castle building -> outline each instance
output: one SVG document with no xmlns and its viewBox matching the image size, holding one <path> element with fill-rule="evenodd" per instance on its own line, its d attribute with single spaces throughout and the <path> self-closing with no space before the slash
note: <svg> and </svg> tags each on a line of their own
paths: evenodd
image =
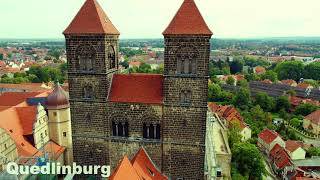
<svg viewBox="0 0 320 180">
<path fill-rule="evenodd" d="M 210 41 L 212 34 L 193 0 L 185 0 L 173 19 L 163 33 L 165 41 L 164 64 L 164 75 L 148 74 L 119 74 L 119 32 L 104 12 L 96 0 L 87 0 L 71 23 L 64 32 L 68 59 L 68 73 L 74 162 L 84 165 L 111 165 L 113 170 L 125 154 L 131 159 L 142 146 L 160 171 L 171 179 L 204 179 L 205 138 L 207 107 L 208 72 L 210 49 Z"/>
</svg>

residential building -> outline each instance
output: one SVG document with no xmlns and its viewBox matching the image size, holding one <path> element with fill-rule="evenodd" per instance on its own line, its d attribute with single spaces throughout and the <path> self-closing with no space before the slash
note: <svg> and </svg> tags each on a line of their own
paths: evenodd
<svg viewBox="0 0 320 180">
<path fill-rule="evenodd" d="M 289 141 L 286 141 L 286 145 L 285 148 L 288 154 L 292 160 L 305 159 L 306 152 L 303 148 L 303 142 L 295 141 L 291 140 L 287 140 Z"/>
<path fill-rule="evenodd" d="M 224 106 L 218 105 L 212 102 L 211 101 L 208 105 L 209 108 L 212 112 L 217 113 L 224 125 L 225 126 L 229 128 L 234 125 L 239 126 L 240 130 L 240 133 L 242 137 L 241 140 L 244 141 L 245 141 L 251 138 L 251 134 L 252 132 L 249 126 L 245 123 L 243 118 L 237 110 L 237 109 L 231 106 Z"/>
<path fill-rule="evenodd" d="M 258 143 L 257 143 L 259 147 L 260 147 L 262 151 L 268 154 L 273 148 L 276 144 L 277 144 L 283 148 L 285 147 L 285 143 L 282 139 L 278 133 L 272 130 L 266 129 L 263 130 L 263 131 L 259 133 L 258 138 Z"/>
<path fill-rule="evenodd" d="M 316 110 L 318 111 L 313 112 L 310 114 L 304 117 L 303 123 L 303 127 L 305 130 L 310 132 L 316 135 L 319 135 L 320 133 L 320 110 Z"/>
<path fill-rule="evenodd" d="M 280 81 L 281 83 L 289 86 L 296 87 L 298 85 L 296 81 L 291 79 L 286 79 L 288 80 L 284 80 Z"/>
<path fill-rule="evenodd" d="M 6 168 L 6 164 L 9 162 L 16 162 L 18 159 L 18 153 L 17 148 L 14 141 L 11 137 L 6 131 L 5 129 L 1 128 L 0 129 L 0 175 Z"/>
</svg>

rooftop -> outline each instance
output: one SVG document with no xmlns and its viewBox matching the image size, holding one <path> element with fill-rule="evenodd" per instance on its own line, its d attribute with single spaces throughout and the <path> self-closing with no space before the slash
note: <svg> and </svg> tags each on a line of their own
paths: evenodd
<svg viewBox="0 0 320 180">
<path fill-rule="evenodd" d="M 97 1 L 98 0 L 86 0 L 86 1 L 80 10 L 71 23 L 64 32 L 64 34 L 108 34 L 117 35 L 121 34 L 119 32 L 112 23 L 111 21 L 105 13 Z"/>
<path fill-rule="evenodd" d="M 277 132 L 276 132 L 272 130 L 266 129 L 262 131 L 262 132 L 257 136 L 268 144 L 270 144 L 272 142 L 279 136 Z"/>
<path fill-rule="evenodd" d="M 200 12 L 194 1 L 195 0 L 184 0 L 184 1 L 180 8 L 169 25 L 163 33 L 163 35 L 209 35 L 211 36 L 213 34 L 207 25 Z"/>
<path fill-rule="evenodd" d="M 108 100 L 110 102 L 121 102 L 125 103 L 128 102 L 132 103 L 155 104 L 163 104 L 163 76 L 154 74 L 131 74 L 127 75 L 123 74 L 116 74 L 113 76 L 111 88 Z"/>
</svg>

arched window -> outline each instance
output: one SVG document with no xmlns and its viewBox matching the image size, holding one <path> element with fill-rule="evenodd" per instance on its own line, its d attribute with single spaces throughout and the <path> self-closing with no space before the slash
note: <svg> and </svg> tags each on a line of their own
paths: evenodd
<svg viewBox="0 0 320 180">
<path fill-rule="evenodd" d="M 143 138 L 148 139 L 160 139 L 160 124 L 153 124 L 147 125 L 145 122 L 143 125 Z"/>
<path fill-rule="evenodd" d="M 180 97 L 180 103 L 183 104 L 190 104 L 191 102 L 191 91 L 189 90 L 183 90 L 182 92 L 181 90 Z"/>
<path fill-rule="evenodd" d="M 109 68 L 112 69 L 116 68 L 116 60 L 115 51 L 113 46 L 109 46 L 108 52 L 108 56 L 109 64 L 110 65 Z"/>
<path fill-rule="evenodd" d="M 94 94 L 94 90 L 92 86 L 90 85 L 86 85 L 83 89 L 83 97 L 86 99 L 94 99 L 95 95 Z"/>
<path fill-rule="evenodd" d="M 192 48 L 188 47 L 183 47 L 179 49 L 176 56 L 177 56 L 177 73 L 180 74 L 196 74 L 197 66 L 196 60 L 197 56 L 197 53 Z"/>
<path fill-rule="evenodd" d="M 129 137 L 129 126 L 128 122 L 123 123 L 119 122 L 112 121 L 112 135 L 114 136 L 125 137 Z"/>
<path fill-rule="evenodd" d="M 92 120 L 91 116 L 88 112 L 85 117 L 86 121 L 86 122 L 91 123 L 92 121 Z"/>
<path fill-rule="evenodd" d="M 89 45 L 81 45 L 77 50 L 76 52 L 78 65 L 77 67 L 79 71 L 84 72 L 93 72 L 95 68 L 95 55 L 96 53 L 93 47 Z"/>
</svg>

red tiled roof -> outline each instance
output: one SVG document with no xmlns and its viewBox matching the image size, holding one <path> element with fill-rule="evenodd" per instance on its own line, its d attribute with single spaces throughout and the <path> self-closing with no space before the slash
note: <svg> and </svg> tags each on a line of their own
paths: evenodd
<svg viewBox="0 0 320 180">
<path fill-rule="evenodd" d="M 35 106 L 29 106 L 27 107 L 16 107 L 16 111 L 20 120 L 21 125 L 23 129 L 23 135 L 28 135 L 33 134 L 33 127 L 34 123 L 36 120 L 37 111 L 37 107 Z"/>
<path fill-rule="evenodd" d="M 272 142 L 279 136 L 277 132 L 267 129 L 264 130 L 257 136 L 261 139 L 268 144 L 270 144 Z"/>
<path fill-rule="evenodd" d="M 112 23 L 96 0 L 86 0 L 85 4 L 82 7 L 71 23 L 64 32 L 64 34 L 112 34 L 117 35 L 121 34 L 119 32 Z"/>
<path fill-rule="evenodd" d="M 274 82 L 270 81 L 272 80 L 266 79 L 261 82 L 268 84 L 272 84 Z"/>
<path fill-rule="evenodd" d="M 302 148 L 303 147 L 303 143 L 298 141 L 297 141 L 290 140 L 286 141 L 286 150 L 290 151 L 288 152 L 293 152 L 299 148 L 300 147 Z"/>
<path fill-rule="evenodd" d="M 296 81 L 291 79 L 286 79 L 288 80 L 282 80 L 281 83 L 284 84 L 291 86 L 296 83 Z"/>
<path fill-rule="evenodd" d="M 270 155 L 273 160 L 275 164 L 278 169 L 283 169 L 284 167 L 292 165 L 291 159 L 290 158 L 286 151 L 279 145 L 277 143 L 270 152 Z"/>
<path fill-rule="evenodd" d="M 299 88 L 305 89 L 310 88 L 314 87 L 313 86 L 307 83 L 303 82 L 304 83 L 300 83 L 296 86 Z"/>
<path fill-rule="evenodd" d="M 118 166 L 111 175 L 108 179 L 109 180 L 142 180 L 142 179 L 138 174 L 137 172 L 132 165 L 127 156 L 124 156 L 124 157 Z"/>
<path fill-rule="evenodd" d="M 290 103 L 295 106 L 297 106 L 301 104 L 303 100 L 304 99 L 295 96 L 291 96 L 289 99 Z"/>
<path fill-rule="evenodd" d="M 320 180 L 319 178 L 313 178 L 301 177 L 297 177 L 296 180 Z"/>
<path fill-rule="evenodd" d="M 261 66 L 258 66 L 254 68 L 255 73 L 258 74 L 262 74 L 266 72 L 266 69 L 265 68 Z"/>
<path fill-rule="evenodd" d="M 320 110 L 318 110 L 306 116 L 305 119 L 307 119 L 311 121 L 311 122 L 315 124 L 320 125 Z"/>
<path fill-rule="evenodd" d="M 15 106 L 23 102 L 28 98 L 34 97 L 40 94 L 39 92 L 6 92 L 0 95 L 0 106 Z"/>
<path fill-rule="evenodd" d="M 283 149 L 279 144 L 276 144 L 271 150 L 269 155 L 273 158 Z"/>
<path fill-rule="evenodd" d="M 211 31 L 204 20 L 201 14 L 194 1 L 195 0 L 184 0 L 184 1 L 180 8 L 173 19 L 169 25 L 163 33 L 163 35 L 212 35 Z"/>
<path fill-rule="evenodd" d="M 1 88 L 16 89 L 23 90 L 30 92 L 43 92 L 49 90 L 47 89 L 51 89 L 49 87 L 47 88 L 43 86 L 45 84 L 39 83 L 29 83 L 13 84 L 5 84 L 1 83 L 0 85 L 0 89 Z"/>
<path fill-rule="evenodd" d="M 129 65 L 135 67 L 139 67 L 142 63 L 139 61 L 131 61 L 130 60 Z"/>
<path fill-rule="evenodd" d="M 24 137 L 24 130 L 22 126 L 21 121 L 19 117 L 15 107 L 5 110 L 0 112 L 1 121 L 0 122 L 0 127 L 6 130 L 13 140 L 14 140 L 17 147 L 18 152 L 19 156 L 23 156 L 28 157 L 32 156 L 37 153 L 37 149 L 30 144 Z"/>
<path fill-rule="evenodd" d="M 163 75 L 139 74 L 128 74 L 130 75 L 121 74 L 113 75 L 112 84 L 109 96 L 108 101 L 113 102 L 129 102 L 134 103 L 155 104 L 163 104 Z"/>
<path fill-rule="evenodd" d="M 145 180 L 167 180 L 168 178 L 161 174 L 161 173 L 156 167 L 148 155 L 143 147 L 141 147 L 140 150 L 139 150 L 131 161 L 131 164 L 132 162 L 134 168 L 141 177 Z"/>
</svg>

